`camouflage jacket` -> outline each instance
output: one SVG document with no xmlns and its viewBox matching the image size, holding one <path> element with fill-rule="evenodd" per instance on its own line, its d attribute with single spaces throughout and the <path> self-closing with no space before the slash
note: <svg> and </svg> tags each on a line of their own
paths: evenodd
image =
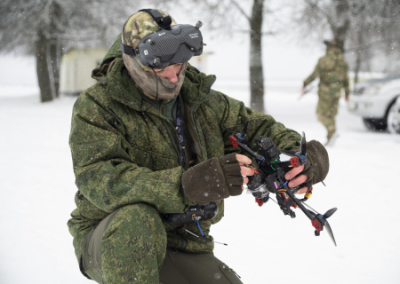
<svg viewBox="0 0 400 284">
<path fill-rule="evenodd" d="M 344 87 L 346 98 L 349 94 L 349 86 L 348 69 L 348 65 L 344 59 L 343 52 L 339 48 L 328 46 L 326 55 L 324 57 L 320 58 L 312 74 L 305 80 L 303 85 L 306 86 L 310 84 L 314 80 L 318 78 L 320 79 L 319 84 L 319 93 L 326 89 L 334 89 L 332 93 L 339 92 Z"/>
<path fill-rule="evenodd" d="M 77 207 L 71 214 L 72 218 L 68 222 L 70 232 L 74 238 L 75 255 L 80 259 L 82 242 L 87 234 L 105 217 L 118 208 L 128 204 L 145 203 L 154 207 L 161 213 L 184 212 L 185 207 L 195 204 L 184 196 L 181 184 L 181 177 L 185 169 L 181 167 L 176 149 L 179 145 L 178 137 L 174 126 L 160 111 L 149 107 L 150 103 L 142 99 L 144 95 L 129 75 L 122 62 L 118 38 L 100 67 L 95 69 L 93 75 L 98 79 L 98 83 L 86 90 L 78 98 L 73 109 L 70 139 L 70 145 L 78 190 L 75 199 Z M 242 131 L 244 124 L 248 121 L 247 136 L 254 147 L 254 139 L 262 135 L 271 137 L 281 149 L 292 149 L 299 146 L 300 135 L 277 122 L 270 116 L 259 113 L 245 107 L 243 103 L 211 89 L 216 76 L 208 76 L 189 65 L 180 94 L 185 108 L 185 119 L 199 162 L 239 150 L 232 146 L 228 137 L 233 133 Z M 177 227 L 165 223 L 168 239 L 168 247 L 182 248 L 182 238 L 187 245 L 182 249 L 189 252 L 213 252 L 213 243 L 203 241 L 184 232 Z M 219 213 L 213 220 L 201 222 L 203 232 L 208 235 L 211 224 L 218 222 L 223 217 L 224 211 L 223 201 L 218 201 Z M 195 224 L 185 224 L 188 230 L 197 231 Z"/>
</svg>

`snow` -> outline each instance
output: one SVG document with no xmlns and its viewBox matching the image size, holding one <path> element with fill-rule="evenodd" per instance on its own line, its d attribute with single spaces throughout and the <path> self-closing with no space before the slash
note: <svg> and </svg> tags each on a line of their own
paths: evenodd
<svg viewBox="0 0 400 284">
<path fill-rule="evenodd" d="M 317 185 L 308 204 L 322 213 L 335 206 L 339 210 L 329 219 L 337 244 L 336 248 L 326 233 L 322 232 L 320 237 L 315 237 L 310 221 L 298 210 L 295 220 L 283 215 L 276 204 L 270 202 L 259 208 L 250 193 L 226 199 L 225 218 L 211 229 L 216 241 L 228 243 L 228 246 L 215 244 L 215 255 L 224 261 L 240 275 L 244 283 L 258 284 L 271 283 L 364 283 L 400 283 L 400 231 L 397 227 L 399 223 L 396 177 L 399 172 L 400 135 L 395 136 L 382 132 L 369 132 L 362 126 L 361 119 L 347 112 L 345 102 L 341 100 L 336 124 L 340 135 L 334 147 L 328 148 L 331 162 L 330 173 L 325 181 L 327 186 Z M 72 240 L 66 225 L 70 213 L 75 207 L 73 200 L 76 191 L 68 142 L 72 106 L 76 98 L 64 97 L 51 103 L 39 104 L 38 86 L 31 81 L 26 84 L 2 79 L 0 83 L 0 128 L 2 132 L 0 139 L 1 158 L 0 171 L 1 204 L 0 209 L 0 284 L 50 283 L 93 283 L 80 274 L 73 250 Z M 304 131 L 308 140 L 314 139 L 325 142 L 325 128 L 316 120 L 315 110 L 317 99 L 314 91 L 299 99 L 301 81 L 267 80 L 266 97 L 266 108 L 269 113 L 288 127 L 300 132 Z M 225 79 L 216 83 L 215 88 L 249 104 L 247 84 L 245 77 L 242 81 Z"/>
</svg>

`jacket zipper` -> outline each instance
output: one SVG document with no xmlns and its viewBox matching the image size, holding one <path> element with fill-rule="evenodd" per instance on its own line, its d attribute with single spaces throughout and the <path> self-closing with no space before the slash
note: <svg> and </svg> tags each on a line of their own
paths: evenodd
<svg viewBox="0 0 400 284">
<path fill-rule="evenodd" d="M 214 80 L 213 81 L 210 85 L 208 92 L 208 93 L 204 98 L 203 100 L 194 105 L 191 111 L 191 117 L 195 132 L 196 136 L 197 136 L 198 142 L 199 143 L 202 157 L 202 160 L 205 161 L 205 157 L 202 145 L 201 144 L 200 138 L 198 133 L 197 131 L 197 127 L 194 118 L 194 110 L 202 103 L 211 95 L 211 88 L 214 83 L 216 80 L 216 76 L 214 76 Z"/>
<path fill-rule="evenodd" d="M 176 145 L 176 141 L 175 141 L 169 128 L 165 120 L 166 119 L 162 119 L 164 125 L 167 130 L 167 132 L 171 140 L 175 150 L 177 154 L 178 159 L 178 163 L 180 166 L 180 153 Z"/>
</svg>

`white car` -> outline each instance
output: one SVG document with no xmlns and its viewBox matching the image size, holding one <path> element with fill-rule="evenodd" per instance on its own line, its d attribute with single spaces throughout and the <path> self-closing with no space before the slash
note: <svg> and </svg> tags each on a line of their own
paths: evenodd
<svg viewBox="0 0 400 284">
<path fill-rule="evenodd" d="M 395 104 L 396 100 L 400 95 L 400 75 L 380 79 L 376 79 L 356 84 L 355 89 L 351 92 L 347 106 L 348 110 L 354 114 L 361 116 L 366 127 L 372 130 L 386 130 L 388 127 L 388 118 L 395 120 L 398 115 L 396 117 Z M 394 122 L 390 122 L 392 125 L 389 130 L 394 128 L 397 129 Z"/>
<path fill-rule="evenodd" d="M 400 134 L 400 96 L 398 96 L 396 101 L 394 105 L 390 108 L 387 119 L 388 127 L 389 132 L 390 132 L 393 134 Z"/>
</svg>

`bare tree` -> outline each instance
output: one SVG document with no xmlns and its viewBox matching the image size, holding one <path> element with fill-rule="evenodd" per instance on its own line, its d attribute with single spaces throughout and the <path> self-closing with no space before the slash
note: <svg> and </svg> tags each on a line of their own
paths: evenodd
<svg viewBox="0 0 400 284">
<path fill-rule="evenodd" d="M 247 14 L 237 1 L 233 0 L 229 0 L 232 6 L 236 7 L 249 24 L 250 46 L 249 62 L 250 82 L 250 92 L 251 96 L 250 103 L 251 107 L 255 110 L 264 113 L 264 76 L 262 60 L 262 40 L 263 32 L 262 32 L 264 13 L 264 0 L 254 0 L 252 3 L 251 13 Z"/>
<path fill-rule="evenodd" d="M 347 51 L 352 52 L 355 56 L 355 61 L 352 66 L 355 72 L 355 82 L 358 82 L 358 73 L 362 68 L 369 70 L 370 66 L 374 66 L 373 58 L 379 58 L 380 64 L 383 68 L 382 71 L 393 72 L 398 72 L 399 64 L 395 65 L 395 58 L 400 59 L 400 35 L 398 31 L 400 22 L 400 2 L 393 0 L 386 0 L 382 1 L 371 1 L 366 3 L 361 14 L 354 22 L 354 30 L 352 30 L 348 39 L 348 46 Z"/>
<path fill-rule="evenodd" d="M 88 46 L 109 46 L 109 31 L 113 30 L 113 37 L 118 33 L 113 27 L 120 28 L 128 16 L 126 1 L 105 1 L 83 0 L 3 0 L 0 4 L 0 52 L 16 52 L 36 56 L 37 75 L 40 92 L 41 102 L 48 102 L 59 96 L 60 61 L 63 51 L 73 46 L 83 45 Z"/>
<path fill-rule="evenodd" d="M 344 41 L 349 30 L 352 17 L 349 4 L 349 0 L 332 0 L 328 1 L 314 0 L 305 0 L 300 2 L 294 11 L 296 16 L 294 17 L 295 19 L 296 26 L 299 25 L 303 31 L 302 36 L 308 36 L 312 33 L 324 34 L 327 29 L 329 29 L 334 39 L 342 40 Z"/>
<path fill-rule="evenodd" d="M 354 58 L 350 65 L 355 72 L 355 82 L 358 82 L 358 74 L 362 67 L 370 66 L 371 60 L 385 49 L 389 49 L 393 50 L 393 46 L 399 46 L 400 41 L 400 37 L 398 33 L 400 13 L 400 2 L 396 0 L 304 0 L 298 4 L 294 10 L 295 14 L 295 22 L 302 37 L 311 37 L 315 36 L 319 39 L 329 34 L 334 39 L 343 41 L 346 46 L 347 58 L 350 52 Z"/>
<path fill-rule="evenodd" d="M 262 40 L 264 35 L 271 35 L 277 32 L 272 30 L 277 25 L 268 25 L 269 30 L 265 31 L 265 21 L 272 22 L 272 18 L 275 14 L 275 9 L 266 6 L 267 0 L 254 0 L 250 1 L 244 0 L 193 0 L 193 5 L 189 5 L 191 10 L 194 6 L 198 10 L 203 11 L 202 16 L 207 22 L 207 26 L 208 30 L 218 31 L 219 34 L 231 35 L 239 33 L 247 33 L 250 39 L 249 76 L 251 98 L 250 103 L 253 109 L 260 112 L 265 112 L 264 105 L 264 76 L 262 60 Z M 240 56 L 240 47 L 238 47 L 238 56 Z M 274 18 L 274 22 L 280 21 Z M 267 2 L 270 4 L 271 0 Z"/>
<path fill-rule="evenodd" d="M 37 66 L 37 73 L 42 102 L 50 101 L 58 97 L 60 60 L 63 52 L 73 47 L 108 46 L 119 32 L 124 22 L 130 14 L 142 8 L 138 0 L 133 8 L 131 1 L 127 0 L 106 1 L 99 0 L 4 0 L 0 4 L 0 52 L 18 51 L 36 56 Z M 223 31 L 247 33 L 250 38 L 250 59 L 249 63 L 250 77 L 251 107 L 258 111 L 264 112 L 264 80 L 262 60 L 262 39 L 264 35 L 273 34 L 274 32 L 263 30 L 263 24 L 275 15 L 273 10 L 265 6 L 266 0 L 254 0 L 250 2 L 246 0 L 193 0 L 189 4 L 186 0 L 179 5 L 179 1 L 165 0 L 147 0 L 146 4 L 155 8 L 171 8 L 175 9 L 179 6 L 196 7 L 196 9 L 204 9 L 208 25 L 210 29 L 216 28 Z M 278 21 L 275 17 L 274 22 Z"/>
</svg>

